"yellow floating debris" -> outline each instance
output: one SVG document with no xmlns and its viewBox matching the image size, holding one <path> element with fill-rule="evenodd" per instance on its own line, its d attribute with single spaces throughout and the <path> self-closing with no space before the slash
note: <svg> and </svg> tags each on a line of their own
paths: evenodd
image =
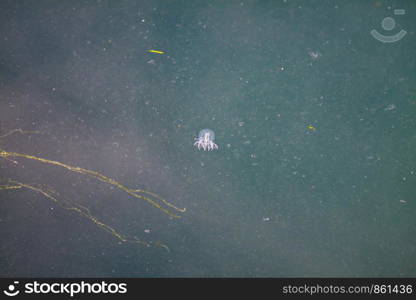
<svg viewBox="0 0 416 300">
<path fill-rule="evenodd" d="M 154 53 L 160 54 L 164 54 L 166 52 L 155 50 L 149 50 L 149 52 Z"/>
</svg>

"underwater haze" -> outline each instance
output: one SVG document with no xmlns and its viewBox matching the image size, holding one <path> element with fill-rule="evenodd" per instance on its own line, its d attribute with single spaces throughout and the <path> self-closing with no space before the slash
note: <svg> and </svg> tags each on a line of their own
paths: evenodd
<svg viewBox="0 0 416 300">
<path fill-rule="evenodd" d="M 416 277 L 416 55 L 416 1 L 313 0 L 253 1 L 19 1 L 2 0 L 0 6 L 0 276 L 23 277 Z"/>
</svg>

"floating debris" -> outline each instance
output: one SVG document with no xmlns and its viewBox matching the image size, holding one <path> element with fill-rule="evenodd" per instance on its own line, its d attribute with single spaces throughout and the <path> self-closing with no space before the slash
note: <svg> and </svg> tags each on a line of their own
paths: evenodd
<svg viewBox="0 0 416 300">
<path fill-rule="evenodd" d="M 149 50 L 149 52 L 159 54 L 164 54 L 165 52 L 157 50 Z"/>
<path fill-rule="evenodd" d="M 395 110 L 396 109 L 396 105 L 394 104 L 389 104 L 384 110 L 384 111 L 388 111 Z"/>
<path fill-rule="evenodd" d="M 311 58 L 315 60 L 321 57 L 322 55 L 320 52 L 316 51 L 309 51 L 308 53 Z"/>
</svg>

